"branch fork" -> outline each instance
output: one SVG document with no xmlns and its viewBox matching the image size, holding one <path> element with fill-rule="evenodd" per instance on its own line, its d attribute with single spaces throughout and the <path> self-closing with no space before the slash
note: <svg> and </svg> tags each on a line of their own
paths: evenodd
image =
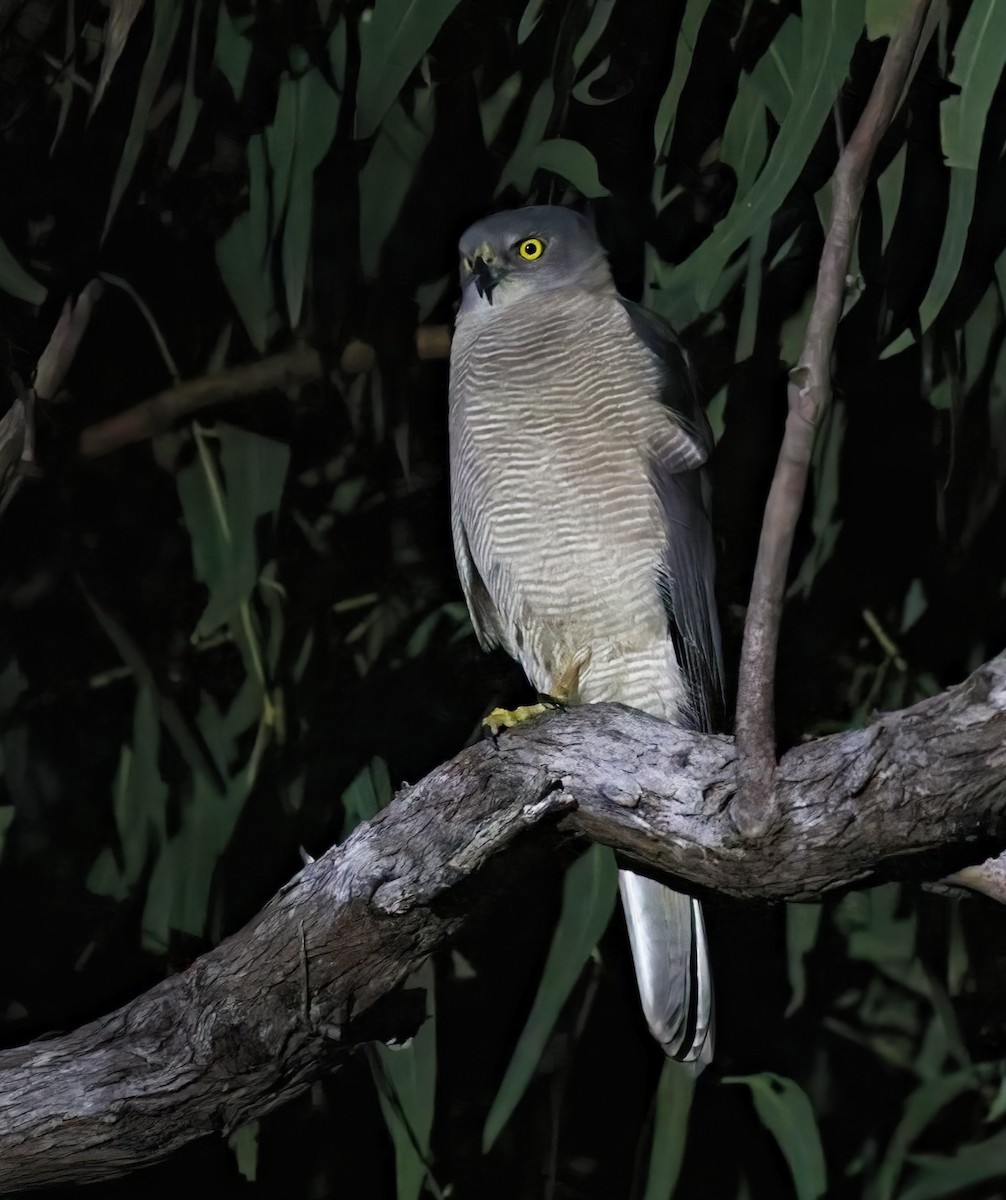
<svg viewBox="0 0 1006 1200">
<path fill-rule="evenodd" d="M 790 372 L 788 417 L 764 517 L 742 645 L 735 725 L 740 760 L 738 769 L 741 786 L 733 807 L 737 830 L 750 839 L 762 836 L 770 824 L 776 764 L 773 691 L 779 629 L 792 541 L 806 491 L 815 433 L 831 401 L 831 357 L 844 302 L 850 257 L 862 201 L 874 156 L 903 96 L 921 50 L 924 25 L 931 0 L 911 0 L 902 29 L 891 39 L 869 99 L 851 138 L 841 152 L 834 176 L 833 206 L 820 265 L 814 301 L 798 365 Z"/>
</svg>

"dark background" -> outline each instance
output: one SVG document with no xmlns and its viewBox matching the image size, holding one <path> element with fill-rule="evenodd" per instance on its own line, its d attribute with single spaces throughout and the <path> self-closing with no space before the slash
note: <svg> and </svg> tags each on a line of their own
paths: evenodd
<svg viewBox="0 0 1006 1200">
<path fill-rule="evenodd" d="M 459 1 L 439 27 L 404 40 L 411 63 L 396 103 L 399 124 L 358 137 L 362 5 L 153 3 L 139 9 L 97 108 L 91 102 L 112 34 L 104 5 L 0 5 L 0 232 L 10 253 L 47 291 L 39 306 L 0 291 L 0 352 L 12 403 L 45 346 L 64 300 L 101 272 L 129 281 L 185 378 L 285 351 L 297 337 L 318 346 L 332 375 L 295 390 L 237 396 L 161 437 L 87 461 L 76 451 L 80 431 L 173 383 L 149 322 L 128 292 L 109 282 L 60 398 L 37 412 L 38 471 L 22 483 L 0 522 L 0 803 L 9 817 L 0 862 L 0 1011 L 7 1045 L 68 1028 L 112 1009 L 242 925 L 299 866 L 299 846 L 317 855 L 402 779 L 414 780 L 465 745 L 487 708 L 529 695 L 515 664 L 479 652 L 464 612 L 449 543 L 445 362 L 416 359 L 415 327 L 452 321 L 456 238 L 488 209 L 530 202 L 581 202 L 592 187 L 580 171 L 529 170 L 496 194 L 501 178 L 529 147 L 558 136 L 586 148 L 608 193 L 591 201 L 622 292 L 654 301 L 647 255 L 682 263 L 732 210 L 738 177 L 719 151 L 741 77 L 788 53 L 783 27 L 799 4 L 715 0 L 707 6 L 616 0 L 580 65 L 573 53 L 600 2 Z M 945 305 L 926 329 L 918 315 L 944 245 L 959 229 L 939 127 L 966 5 L 949 4 L 875 164 L 875 175 L 904 153 L 893 234 L 882 244 L 887 198 L 871 183 L 862 215 L 855 286 L 862 294 L 839 328 L 834 404 L 797 541 L 776 688 L 781 745 L 842 728 L 955 683 L 1004 644 L 1006 421 L 1003 317 L 1006 103 L 1000 82 L 989 105 L 966 250 Z M 879 891 L 833 898 L 812 914 L 714 901 L 708 907 L 718 1001 L 718 1056 L 696 1091 L 678 1197 L 790 1195 L 786 1148 L 807 1140 L 800 1124 L 767 1130 L 746 1087 L 723 1078 L 777 1073 L 804 1089 L 826 1150 L 829 1196 L 999 1196 L 995 1162 L 1006 971 L 1002 913 L 987 900 L 953 901 L 895 882 Z M 639 1017 L 618 916 L 565 1007 L 531 1086 L 490 1155 L 480 1151 L 482 1125 L 540 980 L 568 860 L 524 881 L 438 962 L 433 1176 L 456 1196 L 642 1197 L 660 1058 Z M 720 604 L 731 689 L 761 513 L 785 414 L 785 390 L 824 239 L 816 200 L 869 93 L 885 44 L 861 37 L 832 115 L 766 229 L 762 266 L 682 330 L 719 434 L 714 473 Z M 170 1195 L 194 1180 L 218 1194 L 396 1196 L 395 1151 L 363 1056 L 257 1127 L 249 1139 L 258 1181 L 243 1179 L 232 1147 L 209 1140 L 138 1176 L 89 1189 L 100 1196 Z M 250 585 L 194 637 L 208 600 L 224 585 L 193 563 L 216 542 L 207 482 L 215 473 L 249 542 Z M 275 310 L 258 340 L 240 318 L 256 289 L 230 286 L 219 247 L 235 219 L 258 210 L 246 257 Z M 341 104 L 312 169 L 276 182 L 325 122 L 310 104 L 288 121 L 284 89 L 309 76 Z M 296 220 L 308 227 L 303 316 L 293 329 L 284 302 L 284 231 Z M 277 502 L 257 512 L 228 466 L 262 446 Z M 672 137 L 658 157 L 667 204 L 655 209 L 653 127 L 668 83 L 684 79 Z M 937 1158 L 901 1168 L 894 1128 L 935 1094 L 942 1097 L 905 1143 Z M 351 377 L 336 368 L 351 337 L 376 348 L 376 368 Z M 487 145 L 483 121 L 502 86 L 514 97 Z M 248 57 L 243 83 L 232 86 L 225 24 Z M 175 21 L 161 76 L 153 72 L 158 21 Z M 171 161 L 187 105 L 199 108 L 179 161 Z M 265 659 L 265 683 L 253 679 L 247 622 Z M 265 191 L 250 165 L 268 130 Z M 767 143 L 786 136 L 769 104 L 762 117 Z M 882 350 L 907 328 L 917 344 L 885 359 Z M 739 326 L 754 317 L 754 337 L 738 355 Z M 125 186 L 105 236 L 114 179 Z M 198 811 L 213 833 L 193 841 Z M 136 720 L 143 693 L 155 719 Z"/>
</svg>

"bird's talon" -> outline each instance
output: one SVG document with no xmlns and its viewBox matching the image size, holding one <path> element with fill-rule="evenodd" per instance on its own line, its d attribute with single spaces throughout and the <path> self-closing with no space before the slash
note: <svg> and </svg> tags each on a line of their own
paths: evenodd
<svg viewBox="0 0 1006 1200">
<path fill-rule="evenodd" d="M 482 724 L 495 738 L 503 728 L 511 728 L 533 717 L 549 710 L 545 703 L 539 703 L 534 705 L 523 705 L 511 710 L 500 708 L 495 709 L 483 719 Z"/>
</svg>

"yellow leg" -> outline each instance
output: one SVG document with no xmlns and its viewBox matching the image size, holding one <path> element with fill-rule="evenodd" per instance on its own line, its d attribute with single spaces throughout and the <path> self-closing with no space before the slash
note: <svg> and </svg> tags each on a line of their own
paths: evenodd
<svg viewBox="0 0 1006 1200">
<path fill-rule="evenodd" d="M 496 708 L 488 716 L 483 719 L 482 723 L 495 737 L 503 728 L 511 728 L 526 720 L 558 707 L 565 707 L 574 702 L 578 691 L 580 675 L 589 658 L 589 652 L 577 657 L 558 679 L 548 695 L 541 695 L 541 702 L 533 705 L 523 705 L 511 710 Z"/>
<path fill-rule="evenodd" d="M 528 719 L 548 711 L 550 706 L 543 703 L 532 705 L 523 705 L 511 710 L 496 708 L 487 716 L 483 719 L 482 724 L 495 736 L 504 728 L 511 728 Z"/>
</svg>

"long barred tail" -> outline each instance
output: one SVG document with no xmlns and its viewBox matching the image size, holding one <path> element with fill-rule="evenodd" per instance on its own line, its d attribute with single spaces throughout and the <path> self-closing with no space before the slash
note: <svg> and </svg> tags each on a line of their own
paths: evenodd
<svg viewBox="0 0 1006 1200">
<path fill-rule="evenodd" d="M 621 869 L 619 883 L 643 1011 L 652 1034 L 670 1057 L 692 1065 L 697 1075 L 712 1059 L 714 1036 L 713 996 L 704 921 L 699 901 L 643 876 Z"/>
</svg>

